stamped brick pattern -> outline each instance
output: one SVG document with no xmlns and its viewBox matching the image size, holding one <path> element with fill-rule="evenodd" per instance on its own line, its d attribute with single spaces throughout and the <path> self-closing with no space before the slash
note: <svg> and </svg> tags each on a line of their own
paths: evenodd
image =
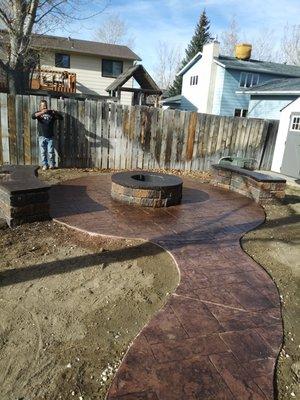
<svg viewBox="0 0 300 400">
<path fill-rule="evenodd" d="M 264 221 L 264 211 L 252 201 L 246 197 L 188 179 L 184 180 L 182 205 L 157 209 L 120 204 L 110 198 L 110 175 L 104 175 L 75 179 L 53 189 L 51 195 L 52 215 L 57 221 L 86 232 L 103 235 L 131 238 L 143 238 L 159 245 L 172 253 L 180 271 L 181 281 L 175 292 L 169 298 L 167 303 L 152 319 L 134 341 L 117 371 L 107 396 L 108 400 L 143 400 L 204 400 L 251 399 L 260 400 L 273 399 L 273 380 L 275 363 L 282 340 L 282 325 L 279 299 L 276 287 L 267 273 L 242 251 L 239 242 L 241 236 Z"/>
</svg>

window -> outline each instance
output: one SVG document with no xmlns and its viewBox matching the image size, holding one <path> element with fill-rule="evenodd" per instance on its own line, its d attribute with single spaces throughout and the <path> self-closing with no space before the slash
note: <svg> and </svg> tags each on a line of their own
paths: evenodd
<svg viewBox="0 0 300 400">
<path fill-rule="evenodd" d="M 300 116 L 293 116 L 291 121 L 291 125 L 290 130 L 295 131 L 300 131 Z"/>
<path fill-rule="evenodd" d="M 241 71 L 240 77 L 240 81 L 239 83 L 240 87 L 251 87 L 257 85 L 259 82 L 259 75 L 257 74 L 242 72 Z"/>
<path fill-rule="evenodd" d="M 190 79 L 190 85 L 197 85 L 198 83 L 198 76 L 191 76 Z"/>
<path fill-rule="evenodd" d="M 235 109 L 234 112 L 234 116 L 239 117 L 246 117 L 247 115 L 248 110 L 246 109 Z"/>
<path fill-rule="evenodd" d="M 122 61 L 106 60 L 102 60 L 102 76 L 105 77 L 113 77 L 115 78 L 119 76 L 123 71 L 123 63 Z"/>
<path fill-rule="evenodd" d="M 70 55 L 67 54 L 57 53 L 55 55 L 55 66 L 61 68 L 70 68 Z"/>
</svg>

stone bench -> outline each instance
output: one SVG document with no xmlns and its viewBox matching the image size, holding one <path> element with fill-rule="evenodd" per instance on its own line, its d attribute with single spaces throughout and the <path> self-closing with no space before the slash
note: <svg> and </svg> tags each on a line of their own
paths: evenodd
<svg viewBox="0 0 300 400">
<path fill-rule="evenodd" d="M 212 167 L 212 177 L 211 184 L 220 187 L 231 190 L 248 197 L 252 199 L 259 204 L 263 205 L 275 202 L 285 197 L 286 180 L 268 175 L 259 172 L 247 170 L 242 168 L 226 164 L 214 164 Z"/>
<path fill-rule="evenodd" d="M 50 186 L 42 182 L 37 178 L 39 166 L 28 166 L 9 165 L 0 167 L 0 217 L 5 219 L 7 223 L 10 227 L 15 227 L 24 223 L 37 221 L 48 220 L 50 219 L 49 210 L 49 195 L 48 193 Z"/>
</svg>

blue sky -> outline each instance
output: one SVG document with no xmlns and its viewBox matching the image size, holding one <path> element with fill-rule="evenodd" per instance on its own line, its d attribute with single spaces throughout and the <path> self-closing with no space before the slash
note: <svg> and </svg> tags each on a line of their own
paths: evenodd
<svg viewBox="0 0 300 400">
<path fill-rule="evenodd" d="M 110 0 L 110 4 L 103 13 L 91 19 L 82 22 L 76 21 L 65 30 L 54 33 L 84 39 L 92 39 L 95 31 L 110 13 L 119 14 L 121 18 L 125 20 L 129 28 L 129 34 L 135 38 L 134 50 L 142 59 L 143 64 L 151 71 L 156 61 L 156 49 L 159 41 L 166 41 L 180 47 L 184 50 L 191 38 L 201 12 L 205 8 L 211 23 L 211 35 L 220 37 L 222 31 L 226 29 L 233 15 L 235 15 L 244 39 L 249 41 L 264 27 L 274 30 L 275 47 L 279 41 L 283 28 L 287 22 L 291 24 L 299 24 L 300 6 L 299 0 L 251 0 L 247 2 L 239 0 L 210 0 L 204 1 L 190 0 Z M 90 12 L 98 8 L 95 4 Z"/>
</svg>

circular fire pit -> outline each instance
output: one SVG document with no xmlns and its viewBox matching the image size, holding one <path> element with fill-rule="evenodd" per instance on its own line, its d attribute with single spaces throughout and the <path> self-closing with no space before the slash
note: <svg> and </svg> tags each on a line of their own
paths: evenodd
<svg viewBox="0 0 300 400">
<path fill-rule="evenodd" d="M 165 207 L 178 204 L 181 202 L 182 194 L 182 179 L 173 175 L 139 171 L 132 171 L 130 172 L 121 172 L 112 175 L 112 180 L 111 195 L 113 199 L 126 203 L 149 207 Z"/>
</svg>

